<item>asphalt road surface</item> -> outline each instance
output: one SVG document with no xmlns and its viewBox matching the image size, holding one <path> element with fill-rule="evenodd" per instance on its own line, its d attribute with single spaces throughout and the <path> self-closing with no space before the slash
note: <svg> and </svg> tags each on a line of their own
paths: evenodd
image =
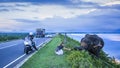
<svg viewBox="0 0 120 68">
<path fill-rule="evenodd" d="M 11 61 L 12 62 L 19 57 L 23 55 L 25 55 L 24 50 L 24 42 L 23 44 L 24 40 L 20 39 L 22 40 L 15 40 L 7 42 L 1 43 L 0 44 L 0 68 L 4 68 L 2 67 L 7 68 L 8 68 L 9 64 L 11 63 L 12 65 Z M 37 46 L 49 39 L 51 38 L 37 38 L 36 40 L 35 38 L 36 46 Z M 14 61 L 14 63 L 15 63 L 15 62 Z"/>
</svg>

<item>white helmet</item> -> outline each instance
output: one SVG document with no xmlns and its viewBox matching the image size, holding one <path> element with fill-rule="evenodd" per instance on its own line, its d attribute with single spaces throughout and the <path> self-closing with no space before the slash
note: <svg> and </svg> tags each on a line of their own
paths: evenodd
<svg viewBox="0 0 120 68">
<path fill-rule="evenodd" d="M 30 32 L 29 35 L 33 35 L 33 32 Z"/>
</svg>

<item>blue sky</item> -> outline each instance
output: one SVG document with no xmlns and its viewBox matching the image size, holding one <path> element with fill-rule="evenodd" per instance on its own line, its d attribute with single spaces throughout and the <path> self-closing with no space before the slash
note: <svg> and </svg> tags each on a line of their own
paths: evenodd
<svg viewBox="0 0 120 68">
<path fill-rule="evenodd" d="M 120 0 L 103 0 L 105 1 L 99 0 L 0 0 L 0 32 L 34 32 L 36 28 L 45 28 L 47 31 L 52 32 L 120 32 Z"/>
</svg>

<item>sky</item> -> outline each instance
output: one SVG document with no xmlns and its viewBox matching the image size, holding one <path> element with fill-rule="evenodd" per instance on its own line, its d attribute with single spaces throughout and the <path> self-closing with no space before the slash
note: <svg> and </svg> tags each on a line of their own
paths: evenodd
<svg viewBox="0 0 120 68">
<path fill-rule="evenodd" d="M 120 32 L 120 0 L 0 0 L 0 32 L 33 32 L 38 28 L 44 28 L 49 32 Z"/>
</svg>

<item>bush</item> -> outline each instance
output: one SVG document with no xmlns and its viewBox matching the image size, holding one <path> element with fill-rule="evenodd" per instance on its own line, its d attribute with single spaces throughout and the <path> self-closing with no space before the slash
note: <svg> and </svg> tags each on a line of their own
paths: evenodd
<svg viewBox="0 0 120 68">
<path fill-rule="evenodd" d="M 70 55 L 67 56 L 67 60 L 69 64 L 70 64 L 72 68 L 120 68 L 120 65 L 113 62 L 114 59 L 109 57 L 107 57 L 107 56 L 102 50 L 100 54 L 101 56 L 99 58 L 94 56 L 92 56 L 87 52 L 83 50 L 84 51 L 72 51 Z"/>
<path fill-rule="evenodd" d="M 91 56 L 87 53 L 89 52 L 81 51 L 82 52 L 78 51 L 72 51 L 70 55 L 67 56 L 68 63 L 70 63 L 71 67 L 74 68 L 94 68 L 92 67 L 93 65 L 91 62 Z"/>
</svg>

